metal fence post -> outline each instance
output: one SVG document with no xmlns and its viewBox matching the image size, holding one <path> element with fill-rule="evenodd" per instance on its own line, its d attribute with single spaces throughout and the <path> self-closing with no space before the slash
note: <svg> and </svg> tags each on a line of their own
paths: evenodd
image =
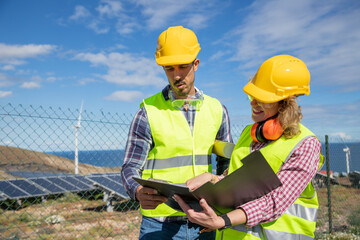
<svg viewBox="0 0 360 240">
<path fill-rule="evenodd" d="M 326 155 L 326 160 L 327 178 L 327 184 L 328 202 L 328 207 L 329 225 L 329 233 L 332 233 L 332 226 L 331 201 L 330 181 L 330 167 L 329 154 L 329 150 L 328 135 L 325 135 L 325 139 Z"/>
</svg>

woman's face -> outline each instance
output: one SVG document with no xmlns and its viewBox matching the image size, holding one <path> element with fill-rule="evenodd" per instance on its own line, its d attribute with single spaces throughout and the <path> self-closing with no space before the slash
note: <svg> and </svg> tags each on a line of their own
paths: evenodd
<svg viewBox="0 0 360 240">
<path fill-rule="evenodd" d="M 255 99 L 252 99 L 250 104 L 252 109 L 252 118 L 254 122 L 260 122 L 265 120 L 273 116 L 278 113 L 279 107 L 279 102 L 271 103 L 264 103 L 259 101 Z"/>
</svg>

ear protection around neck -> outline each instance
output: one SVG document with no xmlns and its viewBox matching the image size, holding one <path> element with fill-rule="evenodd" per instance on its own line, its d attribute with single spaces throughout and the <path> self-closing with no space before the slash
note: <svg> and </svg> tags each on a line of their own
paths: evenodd
<svg viewBox="0 0 360 240">
<path fill-rule="evenodd" d="M 276 140 L 281 137 L 282 133 L 283 135 L 283 130 L 280 123 L 277 119 L 277 115 L 275 115 L 261 122 L 256 123 L 252 126 L 250 134 L 251 134 L 252 139 L 256 142 L 263 142 L 265 143 L 271 140 Z"/>
</svg>

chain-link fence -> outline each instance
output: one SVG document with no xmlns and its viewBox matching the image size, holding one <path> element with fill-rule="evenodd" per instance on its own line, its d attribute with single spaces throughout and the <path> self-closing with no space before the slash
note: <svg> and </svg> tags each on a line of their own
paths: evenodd
<svg viewBox="0 0 360 240">
<path fill-rule="evenodd" d="M 118 187 L 119 175 L 129 128 L 133 116 L 129 114 L 105 113 L 100 111 L 96 113 L 82 111 L 79 121 L 80 110 L 60 109 L 6 104 L 0 106 L 0 126 L 1 130 L 0 141 L 0 239 L 137 239 L 141 218 L 137 203 L 130 200 Z M 348 180 L 347 173 L 342 166 L 329 169 L 337 169 L 338 175 L 333 171 L 331 186 L 331 198 L 328 198 L 328 189 L 320 177 L 318 180 L 320 208 L 317 233 L 348 230 L 354 232 L 359 229 L 359 204 L 360 196 L 359 189 Z M 354 163 L 355 152 L 359 151 L 356 144 L 350 144 L 352 157 L 349 161 L 350 170 L 360 170 Z M 345 153 L 342 147 L 337 147 L 341 150 L 330 151 L 330 164 L 333 159 L 345 159 Z M 233 124 L 230 130 L 236 143 L 244 126 Z M 330 144 L 330 149 L 335 148 Z"/>
<path fill-rule="evenodd" d="M 320 206 L 317 221 L 317 239 L 360 239 L 360 160 L 360 142 L 354 142 L 346 143 L 346 141 L 340 137 L 331 137 L 325 136 L 322 149 L 322 153 L 326 157 L 326 161 L 320 172 L 317 176 L 318 190 L 318 195 Z M 323 234 L 324 232 L 332 234 Z"/>
</svg>

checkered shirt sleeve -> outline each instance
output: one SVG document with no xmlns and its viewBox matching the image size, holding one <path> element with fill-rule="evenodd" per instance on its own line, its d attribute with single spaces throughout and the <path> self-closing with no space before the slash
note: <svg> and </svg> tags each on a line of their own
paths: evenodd
<svg viewBox="0 0 360 240">
<path fill-rule="evenodd" d="M 135 115 L 130 127 L 127 141 L 125 150 L 124 161 L 121 171 L 121 175 L 122 181 L 127 192 L 132 199 L 136 200 L 135 194 L 136 190 L 139 185 L 133 178 L 135 176 L 140 177 L 149 152 L 152 147 L 153 143 L 150 127 L 147 119 L 147 115 L 144 106 Z"/>
<path fill-rule="evenodd" d="M 277 175 L 283 185 L 272 191 L 266 195 L 258 199 L 239 206 L 244 210 L 247 216 L 247 221 L 246 226 L 251 227 L 263 223 L 272 221 L 282 216 L 286 209 L 295 202 L 295 201 L 300 195 L 315 175 L 318 170 L 319 162 L 319 155 L 321 148 L 321 144 L 316 137 L 310 137 L 303 142 L 293 153 L 287 162 L 283 164 Z M 261 149 L 265 145 L 262 143 L 257 143 L 253 145 L 253 150 Z"/>
</svg>

